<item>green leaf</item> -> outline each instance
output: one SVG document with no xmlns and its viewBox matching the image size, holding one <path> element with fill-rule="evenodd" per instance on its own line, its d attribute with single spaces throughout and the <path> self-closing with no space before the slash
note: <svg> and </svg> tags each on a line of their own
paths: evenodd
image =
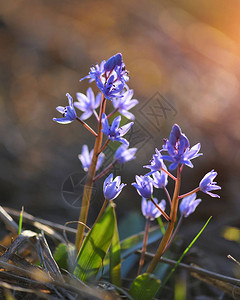
<svg viewBox="0 0 240 300">
<path fill-rule="evenodd" d="M 117 220 L 115 212 L 115 208 L 114 210 L 115 226 L 112 242 L 110 249 L 110 279 L 111 283 L 115 285 L 120 287 L 121 285 L 121 260 L 119 236 L 118 231 Z"/>
<path fill-rule="evenodd" d="M 75 247 L 73 244 L 69 244 L 67 245 L 63 243 L 60 243 L 55 250 L 54 257 L 55 260 L 59 267 L 60 268 L 65 269 L 71 272 L 72 270 L 73 272 L 73 267 L 76 255 L 75 254 Z"/>
<path fill-rule="evenodd" d="M 115 222 L 114 209 L 112 204 L 110 203 L 97 223 L 94 225 L 85 238 L 77 258 L 77 264 L 74 270 L 74 275 L 84 282 L 96 276 L 101 266 L 106 253 L 110 246 L 114 232 Z"/>
<path fill-rule="evenodd" d="M 68 271 L 68 256 L 67 245 L 62 243 L 60 243 L 55 250 L 54 257 L 55 260 L 60 268 L 67 269 Z"/>
<path fill-rule="evenodd" d="M 160 285 L 160 280 L 157 278 L 152 274 L 147 273 L 143 273 L 143 274 L 138 276 L 133 282 L 130 288 L 130 295 L 136 300 L 150 300 L 154 297 L 158 290 Z"/>
<path fill-rule="evenodd" d="M 22 208 L 19 219 L 19 222 L 18 235 L 20 235 L 22 231 L 22 227 L 23 217 L 24 208 L 22 205 Z"/>
<path fill-rule="evenodd" d="M 143 231 L 131 236 L 127 238 L 120 242 L 121 252 L 121 259 L 122 261 L 126 258 L 132 254 L 137 250 L 142 248 L 143 239 L 144 233 L 144 231 Z M 160 239 L 162 236 L 159 226 L 154 226 L 156 227 L 150 228 L 149 232 L 148 245 Z M 108 254 L 107 254 L 104 260 L 104 274 L 106 274 L 109 270 L 108 266 L 110 263 L 110 259 Z"/>
<path fill-rule="evenodd" d="M 209 218 L 205 224 L 189 245 L 184 251 L 181 256 L 178 260 L 174 267 L 173 267 L 168 275 L 165 279 L 161 287 L 159 292 L 161 292 L 163 288 L 172 275 L 175 271 L 177 267 L 182 260 L 185 255 L 193 245 L 202 233 L 210 221 L 212 217 L 209 217 Z"/>
<path fill-rule="evenodd" d="M 161 218 L 161 216 L 157 218 L 158 223 L 160 227 L 161 231 L 163 235 L 165 234 L 166 230 L 164 226 L 163 222 Z"/>
</svg>

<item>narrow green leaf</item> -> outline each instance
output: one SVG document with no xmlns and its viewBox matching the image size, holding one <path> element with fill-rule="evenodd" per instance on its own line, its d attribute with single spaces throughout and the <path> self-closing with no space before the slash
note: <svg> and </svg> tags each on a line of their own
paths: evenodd
<svg viewBox="0 0 240 300">
<path fill-rule="evenodd" d="M 23 216 L 24 208 L 22 205 L 22 209 L 19 217 L 19 224 L 18 231 L 18 235 L 20 235 L 22 231 L 22 226 Z"/>
<path fill-rule="evenodd" d="M 173 267 L 168 275 L 165 279 L 161 287 L 161 291 L 162 289 L 165 285 L 166 283 L 170 278 L 176 269 L 179 264 L 182 260 L 185 255 L 193 245 L 202 233 L 208 224 L 212 217 L 213 216 L 209 217 L 209 218 L 205 224 L 189 245 L 184 251 L 180 258 L 178 260 L 174 267 Z"/>
<path fill-rule="evenodd" d="M 130 288 L 130 295 L 136 300 L 152 300 L 159 288 L 160 284 L 160 280 L 157 278 L 152 274 L 147 273 L 143 273 L 143 274 L 138 276 L 133 282 Z"/>
<path fill-rule="evenodd" d="M 120 246 L 118 230 L 116 214 L 114 209 L 115 227 L 113 235 L 112 243 L 110 249 L 110 279 L 111 283 L 117 286 L 121 287 L 121 261 Z"/>
<path fill-rule="evenodd" d="M 163 222 L 161 218 L 161 216 L 157 218 L 158 223 L 160 227 L 161 231 L 163 235 L 165 234 L 166 230 L 164 226 Z"/>
<path fill-rule="evenodd" d="M 114 233 L 115 221 L 113 207 L 110 203 L 99 220 L 88 233 L 85 238 L 77 258 L 77 262 L 76 266 L 74 270 L 74 275 L 84 282 L 96 276 L 102 264 L 103 260 L 110 245 L 112 241 L 113 233 Z"/>
</svg>

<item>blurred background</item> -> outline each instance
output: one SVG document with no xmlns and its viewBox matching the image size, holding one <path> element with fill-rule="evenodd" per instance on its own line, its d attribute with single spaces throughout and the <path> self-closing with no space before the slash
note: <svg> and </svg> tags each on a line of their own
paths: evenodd
<svg viewBox="0 0 240 300">
<path fill-rule="evenodd" d="M 203 201 L 195 213 L 185 221 L 180 232 L 187 244 L 211 214 L 214 218 L 198 244 L 205 257 L 214 270 L 230 274 L 234 266 L 225 256 L 231 253 L 236 259 L 240 259 L 238 242 L 240 221 L 239 177 L 240 157 L 240 107 L 239 103 L 240 45 L 239 1 L 208 0 L 162 1 L 101 1 L 58 0 L 44 1 L 17 1 L 9 0 L 0 2 L 0 142 L 0 177 L 1 205 L 19 209 L 24 205 L 26 211 L 36 216 L 62 223 L 78 219 L 79 209 L 68 203 L 62 192 L 70 177 L 83 178 L 84 174 L 77 156 L 81 152 L 82 144 L 87 143 L 91 149 L 95 141 L 78 122 L 65 126 L 53 122 L 52 117 L 60 117 L 55 106 L 67 104 L 66 91 L 75 97 L 76 92 L 85 93 L 89 85 L 87 81 L 79 83 L 79 79 L 87 75 L 91 66 L 121 51 L 130 77 L 129 86 L 135 90 L 134 98 L 139 99 L 139 104 L 132 111 L 136 117 L 135 126 L 129 137 L 131 145 L 139 148 L 136 159 L 115 172 L 121 172 L 123 182 L 133 183 L 135 175 L 147 173 L 142 167 L 148 163 L 156 147 L 161 148 L 164 137 L 168 137 L 173 124 L 178 123 L 193 145 L 201 141 L 203 156 L 194 161 L 194 169 L 185 168 L 184 172 L 182 192 L 195 188 L 204 175 L 214 168 L 218 172 L 217 183 L 222 186 L 219 199 L 199 194 Z M 130 214 L 140 214 L 140 198 L 133 187 L 128 186 L 117 200 L 119 219 L 124 219 Z M 91 207 L 91 216 L 96 216 L 102 200 L 101 182 L 96 187 Z M 234 237 L 223 236 L 223 232 L 232 227 L 236 229 Z M 90 124 L 94 126 L 94 119 L 90 119 Z M 97 92 L 93 83 L 92 88 Z"/>
</svg>

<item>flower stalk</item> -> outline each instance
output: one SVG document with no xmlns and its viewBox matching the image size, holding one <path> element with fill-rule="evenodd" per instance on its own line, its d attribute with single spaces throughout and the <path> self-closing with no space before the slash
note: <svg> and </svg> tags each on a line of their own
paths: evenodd
<svg viewBox="0 0 240 300">
<path fill-rule="evenodd" d="M 96 137 L 97 137 L 97 133 L 86 123 L 83 121 L 78 117 L 76 117 L 76 121 L 77 120 L 91 133 Z"/>
<path fill-rule="evenodd" d="M 147 270 L 147 273 L 153 273 L 160 259 L 164 252 L 171 237 L 175 224 L 177 215 L 178 207 L 179 196 L 181 183 L 181 175 L 180 166 L 178 166 L 177 171 L 177 178 L 175 186 L 170 215 L 170 219 L 165 233 L 155 255 L 150 264 Z"/>
<path fill-rule="evenodd" d="M 196 188 L 193 190 L 189 192 L 179 196 L 178 198 L 181 199 L 185 197 L 189 196 L 201 190 L 200 189 L 198 186 L 197 188 Z"/>
<path fill-rule="evenodd" d="M 117 161 L 115 160 L 107 166 L 104 170 L 94 177 L 93 181 L 95 182 L 96 181 L 109 172 L 114 166 Z"/>
<path fill-rule="evenodd" d="M 106 100 L 103 94 L 102 96 L 99 117 L 98 130 L 95 142 L 91 164 L 88 173 L 84 189 L 82 201 L 82 205 L 79 218 L 79 222 L 77 229 L 75 244 L 77 251 L 79 251 L 82 244 L 85 228 L 81 223 L 82 223 L 86 224 L 88 213 L 92 191 L 93 184 L 96 171 L 96 167 L 98 156 L 99 153 L 101 148 L 103 135 L 102 128 L 102 114 L 105 112 Z"/>
<path fill-rule="evenodd" d="M 152 197 L 151 199 L 150 197 L 150 200 L 157 208 L 168 222 L 170 221 L 170 219 L 168 215 L 162 210 L 160 206 L 156 203 L 155 202 Z"/>
</svg>

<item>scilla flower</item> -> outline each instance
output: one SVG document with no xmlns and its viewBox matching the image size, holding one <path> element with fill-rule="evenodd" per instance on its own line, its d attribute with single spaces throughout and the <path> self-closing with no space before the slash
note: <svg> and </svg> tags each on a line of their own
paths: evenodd
<svg viewBox="0 0 240 300">
<path fill-rule="evenodd" d="M 87 145 L 83 145 L 81 154 L 78 155 L 78 157 L 82 164 L 82 166 L 85 172 L 87 172 L 89 169 L 92 159 L 93 154 L 93 150 L 89 153 L 88 147 Z M 104 153 L 100 153 L 98 157 L 98 160 L 96 166 L 96 171 L 100 168 L 103 162 L 105 157 Z"/>
<path fill-rule="evenodd" d="M 151 221 L 155 219 L 156 218 L 158 218 L 161 214 L 160 210 L 152 203 L 152 201 L 148 200 L 147 200 L 144 198 L 142 198 L 141 208 L 142 210 L 143 215 L 147 218 L 145 219 L 150 219 Z M 165 211 L 166 203 L 166 202 L 167 201 L 163 200 L 159 203 L 158 203 L 156 198 L 153 198 L 153 200 L 163 211 Z"/>
<path fill-rule="evenodd" d="M 150 161 L 150 165 L 143 166 L 145 167 L 143 168 L 148 168 L 152 171 L 145 175 L 146 176 L 151 175 L 153 173 L 157 171 L 160 171 L 163 165 L 163 161 L 161 153 L 156 149 L 155 148 L 156 154 L 155 153 Z"/>
<path fill-rule="evenodd" d="M 121 164 L 122 164 L 128 161 L 135 159 L 135 154 L 137 150 L 137 148 L 130 148 L 129 150 L 127 145 L 121 145 L 116 151 L 114 156 L 114 160 Z"/>
<path fill-rule="evenodd" d="M 122 190 L 125 185 L 126 187 L 126 184 L 122 183 L 121 185 L 121 178 L 122 177 L 118 176 L 113 180 L 113 174 L 110 174 L 105 180 L 104 182 L 103 189 L 105 199 L 110 201 L 111 200 L 115 199 L 120 193 Z"/>
<path fill-rule="evenodd" d="M 136 189 L 140 196 L 141 196 L 144 198 L 149 199 L 152 197 L 153 191 L 153 185 L 152 180 L 150 177 L 146 176 L 141 176 L 135 175 L 136 183 L 135 182 L 131 184 L 136 188 Z"/>
<path fill-rule="evenodd" d="M 198 153 L 200 149 L 200 143 L 197 144 L 190 149 L 190 145 L 188 140 L 186 136 L 182 133 L 180 128 L 176 123 L 172 128 L 172 130 L 170 134 L 169 140 L 165 140 L 165 143 L 163 147 L 163 150 L 167 150 L 169 155 L 164 155 L 163 154 L 162 159 L 172 162 L 172 163 L 169 167 L 170 170 L 174 170 L 178 165 L 183 164 L 184 164 L 192 168 L 193 164 L 189 161 L 201 155 L 201 154 Z"/>
<path fill-rule="evenodd" d="M 213 197 L 217 197 L 220 198 L 220 196 L 216 194 L 211 193 L 210 191 L 214 190 L 218 190 L 222 188 L 221 187 L 215 184 L 217 183 L 213 181 L 217 175 L 217 172 L 213 171 L 215 170 L 212 170 L 204 176 L 199 185 L 200 190 L 208 194 Z"/>
<path fill-rule="evenodd" d="M 89 79 L 89 82 L 94 82 L 97 77 L 101 77 L 104 72 L 104 66 L 106 62 L 104 59 L 100 64 L 101 65 L 96 64 L 95 66 L 93 65 L 90 69 L 89 75 L 88 75 L 83 78 L 79 80 L 82 81 L 85 79 Z"/>
<path fill-rule="evenodd" d="M 153 185 L 157 188 L 162 188 L 166 187 L 166 186 L 168 183 L 168 174 L 162 170 L 160 172 L 158 171 L 153 173 L 153 175 L 152 175 L 154 180 L 153 181 Z M 162 168 L 166 170 L 166 167 L 164 163 L 162 163 Z"/>
<path fill-rule="evenodd" d="M 64 106 L 59 106 L 56 108 L 58 112 L 60 112 L 63 116 L 63 118 L 53 118 L 53 121 L 55 121 L 61 124 L 68 124 L 75 120 L 77 117 L 77 115 L 73 106 L 73 99 L 68 92 L 66 95 L 68 97 L 69 105 L 70 106 L 62 107 Z"/>
<path fill-rule="evenodd" d="M 97 93 L 99 94 L 95 98 L 94 94 L 91 88 L 88 88 L 86 95 L 85 95 L 82 93 L 78 93 L 76 94 L 77 98 L 78 101 L 74 102 L 74 106 L 80 110 L 84 112 L 81 116 L 81 120 L 85 120 L 89 118 L 95 111 L 99 106 L 101 101 L 101 93 Z"/>
<path fill-rule="evenodd" d="M 133 120 L 135 119 L 135 116 L 131 113 L 128 111 L 136 105 L 138 104 L 138 100 L 134 99 L 132 99 L 133 94 L 133 90 L 129 90 L 131 89 L 128 90 L 121 94 L 121 97 L 113 98 L 112 102 L 115 109 L 117 110 L 128 119 Z"/>
<path fill-rule="evenodd" d="M 121 116 L 119 116 L 114 119 L 112 124 L 110 128 L 106 114 L 103 114 L 102 119 L 102 125 L 103 127 L 102 132 L 107 135 L 108 139 L 112 140 L 113 141 L 117 141 L 127 145 L 128 147 L 129 143 L 126 139 L 121 136 L 123 136 L 127 133 L 133 124 L 133 122 L 131 122 L 119 128 L 119 125 L 121 120 Z"/>
<path fill-rule="evenodd" d="M 179 209 L 180 209 L 181 216 L 182 215 L 186 218 L 195 211 L 196 207 L 199 205 L 202 200 L 200 199 L 196 199 L 196 193 L 193 194 L 188 196 L 182 199 Z"/>
</svg>

